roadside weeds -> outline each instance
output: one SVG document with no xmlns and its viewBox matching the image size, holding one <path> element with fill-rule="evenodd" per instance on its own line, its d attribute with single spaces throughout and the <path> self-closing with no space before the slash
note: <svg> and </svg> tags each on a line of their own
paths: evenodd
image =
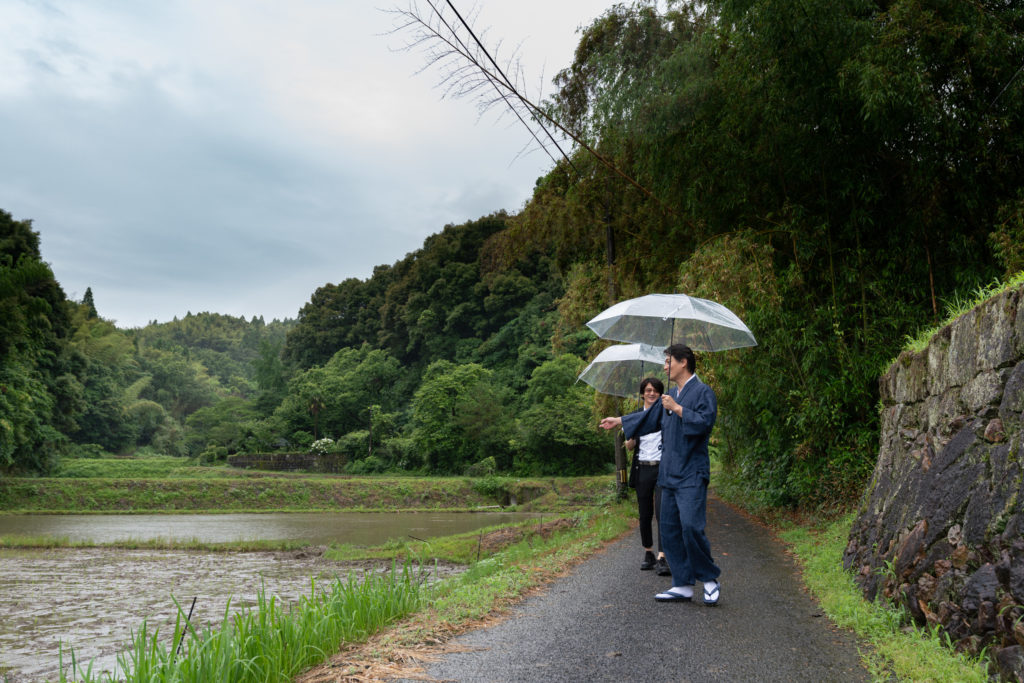
<svg viewBox="0 0 1024 683">
<path fill-rule="evenodd" d="M 510 607 L 572 570 L 575 566 L 606 547 L 632 528 L 635 522 L 632 506 L 623 502 L 580 516 L 577 524 L 554 535 L 528 536 L 470 567 L 466 572 L 435 587 L 426 608 L 362 643 L 349 645 L 323 663 L 295 678 L 295 683 L 361 683 L 401 678 L 412 680 L 433 680 L 425 674 L 425 666 L 449 653 L 470 651 L 449 642 L 459 634 L 496 624 L 508 616 Z"/>
</svg>

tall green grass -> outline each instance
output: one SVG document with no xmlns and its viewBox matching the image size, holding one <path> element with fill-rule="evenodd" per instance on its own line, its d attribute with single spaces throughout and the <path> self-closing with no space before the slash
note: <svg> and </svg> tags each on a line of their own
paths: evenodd
<svg viewBox="0 0 1024 683">
<path fill-rule="evenodd" d="M 422 590 L 419 574 L 406 564 L 400 572 L 395 566 L 387 575 L 370 574 L 359 580 L 352 576 L 345 581 L 338 579 L 324 592 L 312 580 L 310 593 L 289 609 L 261 590 L 254 608 L 231 614 L 229 603 L 219 628 L 206 628 L 197 633 L 187 622 L 187 616 L 179 605 L 173 634 L 162 634 L 159 629 L 151 631 L 145 621 L 133 636 L 133 645 L 128 652 L 119 656 L 117 672 L 93 674 L 91 663 L 82 668 L 71 653 L 70 672 L 65 672 L 62 651 L 60 683 L 113 683 L 117 681 L 156 683 L 249 683 L 284 682 L 336 652 L 343 643 L 364 640 L 387 624 L 420 608 Z"/>
<path fill-rule="evenodd" d="M 926 348 L 935 334 L 948 324 L 987 300 L 1007 290 L 1024 284 L 1024 270 L 1006 281 L 996 280 L 984 287 L 979 286 L 972 292 L 965 295 L 957 293 L 950 299 L 945 301 L 945 318 L 937 325 L 920 330 L 915 336 L 907 335 L 904 349 L 919 353 Z M 888 368 L 891 362 L 882 369 L 883 374 Z"/>
<path fill-rule="evenodd" d="M 472 510 L 492 506 L 496 501 L 475 491 L 472 477 L 346 477 L 335 475 L 257 472 L 222 468 L 200 468 L 168 469 L 168 476 L 109 476 L 119 470 L 124 474 L 132 469 L 130 464 L 123 465 L 97 460 L 81 460 L 75 466 L 76 477 L 0 478 L 0 513 L 179 513 L 271 511 L 370 510 Z M 532 500 L 520 495 L 518 508 L 536 511 L 586 507 L 601 503 L 607 476 L 529 479 L 516 480 L 519 487 L 550 492 Z M 151 473 L 164 466 L 143 464 Z"/>
</svg>

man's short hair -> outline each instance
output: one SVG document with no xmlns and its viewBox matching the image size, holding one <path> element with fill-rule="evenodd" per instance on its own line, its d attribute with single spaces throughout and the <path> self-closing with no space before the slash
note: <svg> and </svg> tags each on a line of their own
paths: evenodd
<svg viewBox="0 0 1024 683">
<path fill-rule="evenodd" d="M 685 344 L 677 343 L 669 346 L 664 350 L 665 356 L 670 356 L 677 361 L 686 361 L 688 370 L 692 373 L 696 372 L 695 356 L 691 348 Z"/>
</svg>

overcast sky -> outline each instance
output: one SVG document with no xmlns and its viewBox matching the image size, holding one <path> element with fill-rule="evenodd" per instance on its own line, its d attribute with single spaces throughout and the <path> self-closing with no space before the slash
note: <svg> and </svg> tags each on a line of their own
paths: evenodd
<svg viewBox="0 0 1024 683">
<path fill-rule="evenodd" d="M 550 168 L 551 160 L 538 150 L 516 158 L 530 138 L 515 120 L 492 113 L 479 117 L 474 100 L 442 98 L 438 71 L 425 71 L 423 55 L 399 50 L 409 35 L 389 34 L 396 17 L 382 10 L 408 3 L 367 0 L 164 0 L 0 0 L 0 207 L 19 219 L 31 219 L 41 239 L 42 252 L 68 296 L 79 301 L 90 286 L 101 316 L 128 328 L 204 311 L 270 319 L 294 318 L 319 285 L 370 276 L 375 265 L 392 264 L 420 246 L 427 235 L 500 209 L 518 211 L 530 195 L 535 179 Z M 476 27 L 490 27 L 489 42 L 502 39 L 504 56 L 517 44 L 533 94 L 571 61 L 578 31 L 615 3 L 611 0 L 484 0 L 477 4 Z M 455 0 L 461 12 L 472 10 L 469 0 Z"/>
</svg>

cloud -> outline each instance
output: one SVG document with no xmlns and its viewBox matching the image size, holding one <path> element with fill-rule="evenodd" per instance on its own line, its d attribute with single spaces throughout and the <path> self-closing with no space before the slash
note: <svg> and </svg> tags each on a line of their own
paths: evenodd
<svg viewBox="0 0 1024 683">
<path fill-rule="evenodd" d="M 0 6 L 0 208 L 33 222 L 41 237 L 43 255 L 70 296 L 78 298 L 91 286 L 101 315 L 129 327 L 205 310 L 243 316 L 294 317 L 318 286 L 352 277 L 367 278 L 375 265 L 394 263 L 439 229 L 502 209 L 518 211 L 551 161 L 539 153 L 516 158 L 529 137 L 509 121 L 478 115 L 471 101 L 442 99 L 433 73 L 418 74 L 423 56 L 394 50 L 403 39 L 389 34 L 393 17 L 360 0 L 232 3 L 225 0 L 180 0 L 154 4 L 98 0 L 90 2 L 6 2 Z M 613 3 L 591 0 L 542 5 L 539 0 L 493 1 L 479 5 L 479 21 L 503 29 L 510 40 L 525 38 L 523 48 L 567 63 L 576 44 L 574 31 Z M 547 21 L 535 22 L 542 9 Z"/>
</svg>

